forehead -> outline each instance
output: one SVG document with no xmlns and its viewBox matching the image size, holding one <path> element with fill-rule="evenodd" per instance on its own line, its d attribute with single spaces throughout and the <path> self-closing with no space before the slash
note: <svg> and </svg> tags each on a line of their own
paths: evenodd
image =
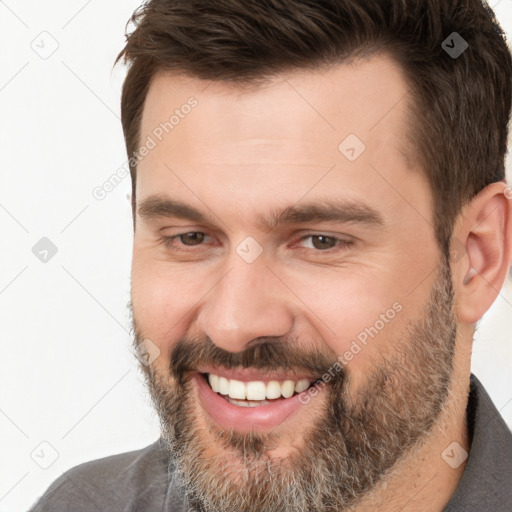
<svg viewBox="0 0 512 512">
<path fill-rule="evenodd" d="M 220 142 L 238 144 L 242 141 L 256 143 L 258 138 L 278 143 L 284 139 L 299 140 L 303 144 L 308 140 L 322 151 L 326 148 L 318 145 L 317 141 L 335 142 L 348 133 L 358 133 L 363 140 L 379 133 L 379 125 L 386 125 L 386 134 L 391 124 L 397 147 L 405 146 L 405 108 L 409 100 L 407 83 L 401 68 L 388 54 L 378 54 L 364 60 L 358 60 L 313 70 L 295 70 L 268 79 L 260 86 L 234 84 L 226 81 L 201 80 L 193 77 L 162 72 L 156 74 L 152 79 L 144 105 L 141 127 L 141 135 L 149 134 L 162 123 L 167 122 L 175 111 L 180 111 L 190 98 L 197 100 L 199 108 L 194 109 L 193 116 L 197 121 L 193 127 L 194 140 L 207 146 Z M 181 115 L 179 125 L 173 126 L 173 136 L 186 131 L 188 123 L 182 123 Z"/>
<path fill-rule="evenodd" d="M 390 173 L 402 172 L 402 178 L 413 165 L 408 148 L 408 106 L 411 100 L 407 82 L 400 66 L 389 56 L 382 54 L 366 59 L 315 70 L 299 70 L 275 76 L 260 86 L 242 87 L 226 82 L 201 80 L 189 76 L 161 73 L 154 76 L 145 101 L 141 125 L 140 144 L 152 147 L 138 165 L 136 198 L 172 191 L 186 194 L 198 205 L 198 197 L 222 196 L 239 207 L 257 203 L 264 197 L 274 197 L 277 190 L 291 202 L 295 202 L 311 189 L 322 190 L 314 184 L 322 179 L 323 191 L 333 193 L 335 186 L 349 196 L 361 195 L 361 188 L 382 187 L 382 180 Z M 334 166 L 336 171 L 323 180 L 322 175 Z M 415 180 L 423 181 L 417 172 Z"/>
</svg>

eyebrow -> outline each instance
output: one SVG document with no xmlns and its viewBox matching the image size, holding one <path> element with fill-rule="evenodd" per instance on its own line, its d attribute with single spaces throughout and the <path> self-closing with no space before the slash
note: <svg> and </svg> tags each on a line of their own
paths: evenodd
<svg viewBox="0 0 512 512">
<path fill-rule="evenodd" d="M 364 202 L 345 199 L 337 200 L 326 199 L 308 203 L 298 203 L 280 210 L 273 209 L 270 214 L 257 216 L 256 223 L 262 229 L 272 229 L 278 225 L 295 224 L 303 224 L 311 222 L 330 222 L 363 224 L 375 227 L 383 226 L 385 222 L 381 214 L 376 210 Z M 175 199 L 160 195 L 152 195 L 142 201 L 137 209 L 138 217 L 148 220 L 159 218 L 178 218 L 185 219 L 199 223 L 214 223 L 217 216 L 212 213 L 206 214 L 189 205 Z"/>
</svg>

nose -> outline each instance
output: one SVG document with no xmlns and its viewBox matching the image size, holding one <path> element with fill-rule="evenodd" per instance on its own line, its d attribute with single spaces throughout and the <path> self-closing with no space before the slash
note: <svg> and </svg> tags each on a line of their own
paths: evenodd
<svg viewBox="0 0 512 512">
<path fill-rule="evenodd" d="M 274 337 L 285 336 L 291 329 L 293 322 L 293 316 L 287 304 L 286 288 L 267 267 L 264 259 L 260 258 L 250 264 L 246 262 L 235 253 L 225 274 L 209 293 L 200 307 L 197 319 L 197 327 L 211 339 L 218 347 L 231 352 L 239 352 L 249 347 L 256 338 L 270 336 Z"/>
</svg>

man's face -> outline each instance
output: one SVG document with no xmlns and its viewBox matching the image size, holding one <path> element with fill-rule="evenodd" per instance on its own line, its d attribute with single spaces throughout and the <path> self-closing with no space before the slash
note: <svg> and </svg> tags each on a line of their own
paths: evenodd
<svg viewBox="0 0 512 512">
<path fill-rule="evenodd" d="M 140 141 L 149 149 L 138 167 L 136 194 L 137 206 L 132 275 L 132 309 L 137 345 L 145 340 L 160 356 L 144 369 L 161 418 L 163 433 L 192 498 L 213 510 L 282 510 L 302 506 L 311 511 L 349 505 L 374 486 L 394 464 L 429 432 L 444 403 L 450 375 L 455 335 L 449 267 L 442 260 L 434 235 L 431 193 L 423 173 L 404 154 L 407 134 L 406 109 L 411 97 L 399 67 L 387 57 L 381 56 L 323 71 L 286 73 L 264 86 L 252 89 L 161 74 L 153 80 L 144 107 Z"/>
</svg>

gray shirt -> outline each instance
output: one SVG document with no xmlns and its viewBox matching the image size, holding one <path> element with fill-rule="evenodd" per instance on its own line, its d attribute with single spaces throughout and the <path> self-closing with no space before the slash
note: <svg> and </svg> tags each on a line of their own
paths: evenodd
<svg viewBox="0 0 512 512">
<path fill-rule="evenodd" d="M 134 511 L 153 512 L 186 512 L 182 490 L 173 478 L 172 468 L 168 471 L 168 462 L 162 442 L 158 440 L 146 448 L 104 458 L 79 465 L 67 471 L 55 481 L 29 512 L 122 512 Z M 480 382 L 472 375 L 467 411 L 469 432 L 472 439 L 470 451 L 463 475 L 455 492 L 443 512 L 512 512 L 512 434 Z"/>
</svg>

